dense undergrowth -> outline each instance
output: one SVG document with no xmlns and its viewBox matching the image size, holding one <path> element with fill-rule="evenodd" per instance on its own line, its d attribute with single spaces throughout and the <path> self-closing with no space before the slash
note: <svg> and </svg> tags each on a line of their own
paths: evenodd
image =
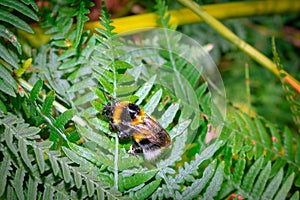
<svg viewBox="0 0 300 200">
<path fill-rule="evenodd" d="M 138 59 L 124 50 L 122 42 L 114 31 L 110 17 L 105 7 L 101 12 L 101 27 L 94 34 L 84 30 L 84 23 L 88 20 L 86 16 L 92 3 L 88 0 L 78 1 L 74 0 L 58 2 L 54 1 L 42 14 L 38 12 L 38 5 L 32 0 L 10 1 L 0 1 L 0 18 L 3 23 L 0 27 L 1 44 L 0 81 L 0 140 L 1 158 L 0 173 L 1 177 L 0 192 L 1 199 L 156 199 L 222 199 L 238 197 L 248 199 L 299 199 L 300 175 L 300 140 L 295 122 L 289 121 L 292 126 L 277 124 L 258 115 L 245 112 L 233 106 L 229 108 L 220 136 L 207 142 L 207 135 L 214 131 L 212 125 L 212 97 L 207 84 L 201 78 L 201 73 L 189 73 L 190 65 L 169 51 L 160 51 L 150 57 L 161 61 L 167 69 L 179 70 L 193 90 L 182 88 L 183 82 L 171 79 L 164 82 L 174 82 L 171 90 L 168 84 L 156 84 L 159 77 L 149 71 L 149 52 L 141 52 Z M 121 140 L 110 130 L 108 121 L 102 117 L 102 108 L 107 102 L 107 95 L 135 102 L 145 109 L 147 114 L 160 113 L 158 120 L 169 133 L 173 140 L 168 156 L 156 162 L 145 162 L 142 155 L 134 156 L 127 153 L 131 142 Z M 42 18 L 39 26 L 46 28 L 52 39 L 38 49 L 29 46 L 16 35 L 15 28 L 33 33 L 30 23 L 38 20 L 38 16 Z M 158 23 L 163 27 L 168 27 L 169 18 L 166 14 L 167 8 L 163 1 L 156 1 L 156 11 L 159 16 Z M 218 51 L 215 58 L 233 47 L 219 39 L 220 46 L 215 47 Z M 164 38 L 160 38 L 162 45 L 175 45 L 178 38 L 170 38 L 167 33 Z M 291 115 L 296 115 L 299 109 L 298 104 L 290 100 L 294 110 Z M 189 104 L 195 106 L 191 109 L 184 101 L 184 95 L 189 96 Z M 190 28 L 181 28 L 185 33 L 189 32 Z M 158 38 L 153 37 L 145 42 L 151 42 Z M 234 23 L 238 31 L 239 24 Z M 275 87 L 282 87 L 279 82 Z M 230 84 L 230 80 L 224 82 Z M 287 91 L 292 92 L 289 87 Z"/>
</svg>

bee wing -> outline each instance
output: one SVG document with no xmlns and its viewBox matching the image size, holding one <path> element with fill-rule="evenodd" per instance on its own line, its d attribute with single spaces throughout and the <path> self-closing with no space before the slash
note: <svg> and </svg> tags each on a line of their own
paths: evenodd
<svg viewBox="0 0 300 200">
<path fill-rule="evenodd" d="M 147 115 L 145 115 L 144 122 L 133 126 L 131 128 L 135 129 L 134 130 L 133 136 L 136 141 L 141 141 L 139 140 L 147 139 L 151 142 L 160 146 L 163 147 L 169 146 L 170 142 L 171 144 L 171 139 L 169 135 L 165 129 L 155 120 Z"/>
</svg>

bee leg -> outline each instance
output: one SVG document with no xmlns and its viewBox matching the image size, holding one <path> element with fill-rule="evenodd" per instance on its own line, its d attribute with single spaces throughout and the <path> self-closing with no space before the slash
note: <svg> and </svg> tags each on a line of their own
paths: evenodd
<svg viewBox="0 0 300 200">
<path fill-rule="evenodd" d="M 130 135 L 129 136 L 126 132 L 118 131 L 118 133 L 117 133 L 119 138 L 124 139 L 128 138 Z"/>
<path fill-rule="evenodd" d="M 118 133 L 118 137 L 122 139 L 125 139 L 131 136 L 132 134 L 131 135 L 131 130 L 129 129 L 121 129 L 121 132 L 120 129 L 117 130 L 119 130 Z"/>
<path fill-rule="evenodd" d="M 141 153 L 142 152 L 142 148 L 139 146 L 134 142 L 130 147 L 130 151 L 129 149 L 128 153 L 137 157 L 137 153 Z"/>
<path fill-rule="evenodd" d="M 130 147 L 130 150 L 128 150 L 128 153 L 132 155 L 135 155 L 136 156 L 135 150 L 132 144 Z"/>
</svg>

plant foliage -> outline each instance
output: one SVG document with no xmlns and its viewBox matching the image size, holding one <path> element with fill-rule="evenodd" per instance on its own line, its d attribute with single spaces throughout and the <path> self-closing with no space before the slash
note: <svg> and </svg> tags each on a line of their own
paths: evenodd
<svg viewBox="0 0 300 200">
<path fill-rule="evenodd" d="M 0 172 L 1 178 L 0 199 L 158 199 L 222 199 L 231 198 L 264 199 L 299 199 L 300 175 L 300 140 L 287 125 L 282 131 L 277 126 L 259 116 L 251 117 L 239 110 L 231 109 L 220 136 L 208 142 L 205 138 L 210 133 L 212 100 L 206 83 L 201 80 L 201 72 L 191 73 L 192 66 L 165 46 L 171 46 L 175 48 L 181 38 L 174 38 L 166 32 L 163 38 L 159 38 L 163 49 L 155 53 L 148 51 L 141 51 L 139 57 L 125 50 L 124 45 L 116 33 L 106 7 L 102 5 L 100 28 L 94 33 L 84 30 L 83 26 L 87 19 L 88 7 L 93 4 L 89 1 L 53 1 L 52 9 L 45 10 L 41 24 L 51 35 L 51 41 L 32 52 L 32 57 L 23 62 L 21 44 L 12 27 L 29 32 L 33 31 L 28 24 L 32 20 L 37 20 L 37 5 L 32 1 L 7 1 L 0 1 L 0 20 L 5 22 L 0 28 L 1 39 L 0 90 Z M 130 147 L 131 141 L 119 139 L 102 115 L 103 106 L 111 101 L 109 97 L 132 101 L 144 108 L 145 112 L 150 115 L 159 114 L 157 120 L 169 132 L 173 143 L 164 156 L 156 162 L 145 161 L 142 155 L 133 156 L 127 153 Z M 165 79 L 157 84 L 160 77 L 151 70 L 152 59 L 161 61 L 165 69 L 180 74 L 179 79 Z M 170 16 L 166 14 L 167 8 L 164 1 L 157 1 L 156 6 L 159 24 L 163 27 L 168 27 Z M 194 52 L 186 46 L 181 46 L 185 51 L 192 56 Z M 21 85 L 20 77 L 26 79 L 27 85 Z M 22 68 L 17 75 L 12 70 Z M 23 16 L 31 19 L 24 20 L 18 16 Z M 147 42 L 151 42 L 157 38 L 149 38 Z M 182 88 L 187 83 L 190 87 Z M 29 65 L 33 70 L 28 70 Z M 16 16 L 11 13 L 16 12 Z"/>
</svg>

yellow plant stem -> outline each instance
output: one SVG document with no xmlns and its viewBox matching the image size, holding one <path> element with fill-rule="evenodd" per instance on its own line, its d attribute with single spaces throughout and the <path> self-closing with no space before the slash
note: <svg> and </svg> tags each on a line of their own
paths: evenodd
<svg viewBox="0 0 300 200">
<path fill-rule="evenodd" d="M 282 1 L 269 0 L 265 1 L 260 1 L 238 2 L 224 3 L 209 5 L 204 5 L 203 8 L 205 10 L 212 16 L 218 19 L 226 19 L 246 17 L 253 16 L 266 15 L 270 15 L 288 13 L 295 13 L 300 12 L 300 1 L 288 1 L 286 0 Z M 154 13 L 148 13 L 120 18 L 116 18 L 112 24 L 112 25 L 116 27 L 114 31 L 118 33 L 129 32 L 132 30 L 145 28 L 146 27 L 157 27 L 158 25 L 156 21 L 158 16 Z M 187 8 L 183 8 L 176 10 L 172 10 L 168 12 L 171 16 L 170 20 L 170 24 L 175 25 L 180 25 L 203 22 L 203 19 L 196 14 L 191 10 Z M 37 47 L 43 44 L 47 43 L 50 39 L 50 35 L 43 34 L 44 30 L 37 26 L 33 27 L 35 34 L 29 34 L 24 31 L 20 30 L 19 31 L 23 39 L 29 41 L 32 46 Z M 99 21 L 85 23 L 85 29 L 94 32 L 96 28 L 101 28 Z"/>
<path fill-rule="evenodd" d="M 205 10 L 212 16 L 218 19 L 240 18 L 241 17 L 256 16 L 263 15 L 289 13 L 295 12 L 296 13 L 300 11 L 300 1 L 289 1 L 287 0 L 283 1 L 270 0 L 266 1 L 262 1 L 240 2 L 224 3 L 209 5 L 204 5 L 203 8 Z M 132 30 L 140 28 L 151 27 L 157 27 L 158 25 L 156 22 L 158 16 L 154 13 L 147 13 L 149 14 L 144 14 L 114 19 L 114 22 L 111 24 L 116 27 L 115 31 L 118 33 L 126 32 Z M 203 22 L 203 19 L 192 10 L 186 8 L 182 8 L 184 9 L 172 10 L 167 13 L 171 14 L 170 24 L 180 25 Z M 97 27 L 101 27 L 98 21 L 93 22 L 89 22 L 85 24 L 85 28 L 93 31 Z"/>
<path fill-rule="evenodd" d="M 300 83 L 289 74 L 286 71 L 282 70 L 279 71 L 275 63 L 270 60 L 270 59 L 253 47 L 244 41 L 242 40 L 230 30 L 219 21 L 203 9 L 200 5 L 196 3 L 191 0 L 177 0 L 182 4 L 190 9 L 196 14 L 200 17 L 209 25 L 213 28 L 225 38 L 232 43 L 251 57 L 257 62 L 270 71 L 279 77 L 282 73 L 286 76 L 282 79 L 290 84 L 296 91 L 300 92 Z M 283 1 L 291 4 L 296 1 L 292 1 L 286 0 L 288 1 Z M 273 1 L 273 3 L 277 6 L 278 1 Z"/>
<path fill-rule="evenodd" d="M 280 73 L 285 74 L 284 80 L 292 86 L 296 91 L 300 92 L 300 86 L 299 82 L 283 70 L 279 72 L 275 64 L 269 59 L 254 48 L 240 39 L 215 18 L 222 19 L 264 15 L 300 12 L 300 1 L 292 0 L 277 1 L 277 0 L 256 1 L 242 2 L 236 2 L 210 5 L 206 5 L 201 8 L 199 5 L 189 0 L 178 0 L 184 5 L 190 9 L 185 8 L 177 10 L 172 10 L 168 12 L 171 14 L 170 24 L 180 25 L 194 23 L 202 22 L 203 20 L 216 30 L 231 42 L 237 46 L 246 53 L 263 66 L 274 73 L 278 77 Z M 157 27 L 158 25 L 156 21 L 158 16 L 152 12 L 147 14 L 144 14 L 120 18 L 114 19 L 113 26 L 115 26 L 115 32 L 120 33 L 129 32 L 139 28 L 141 29 L 149 27 Z M 49 41 L 50 39 L 50 35 L 43 34 L 44 30 L 39 27 L 33 27 L 35 34 L 30 34 L 20 30 L 19 31 L 21 38 L 28 41 L 32 46 L 37 47 Z M 94 22 L 87 22 L 84 29 L 93 31 L 97 28 L 101 27 L 98 20 Z"/>
</svg>

